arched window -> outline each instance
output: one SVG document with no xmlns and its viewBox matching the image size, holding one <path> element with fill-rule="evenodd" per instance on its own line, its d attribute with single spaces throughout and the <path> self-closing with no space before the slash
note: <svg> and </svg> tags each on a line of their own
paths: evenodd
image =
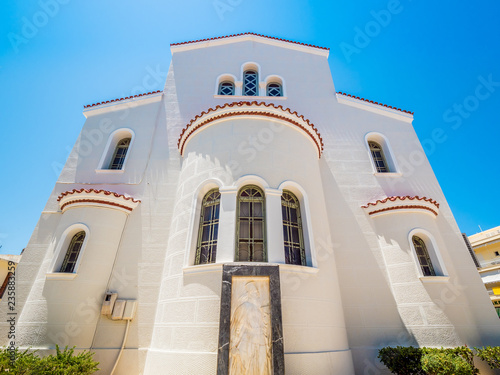
<svg viewBox="0 0 500 375">
<path fill-rule="evenodd" d="M 218 233 L 220 200 L 220 193 L 218 189 L 213 189 L 206 194 L 202 202 L 200 217 L 200 223 L 198 237 L 198 241 L 195 261 L 195 265 L 211 263 L 215 263 L 216 257 Z"/>
<path fill-rule="evenodd" d="M 274 97 L 279 97 L 283 96 L 282 85 L 278 83 L 274 82 L 267 84 L 267 88 L 266 90 L 267 96 Z"/>
<path fill-rule="evenodd" d="M 114 152 L 113 158 L 112 158 L 108 169 L 117 170 L 118 170 L 122 169 L 127 153 L 129 146 L 130 146 L 131 138 L 124 138 L 118 142 Z"/>
<path fill-rule="evenodd" d="M 76 264 L 78 260 L 79 254 L 83 244 L 85 237 L 85 231 L 81 231 L 76 233 L 72 238 L 59 272 L 66 273 L 73 273 Z"/>
<path fill-rule="evenodd" d="M 219 84 L 218 95 L 234 95 L 235 93 L 235 87 L 233 82 L 228 81 L 224 81 Z"/>
<path fill-rule="evenodd" d="M 424 276 L 437 276 L 435 271 L 426 246 L 424 241 L 418 236 L 412 236 L 412 240 L 418 260 Z"/>
<path fill-rule="evenodd" d="M 384 154 L 382 147 L 377 143 L 373 141 L 369 141 L 368 143 L 376 169 L 377 173 L 382 173 L 389 172 L 389 170 Z"/>
<path fill-rule="evenodd" d="M 295 195 L 290 192 L 285 190 L 281 197 L 283 228 L 285 259 L 286 264 L 306 265 L 302 226 L 299 201 Z"/>
<path fill-rule="evenodd" d="M 259 87 L 258 82 L 258 73 L 254 70 L 246 70 L 244 73 L 244 80 L 243 95 L 248 96 L 257 96 Z"/>
<path fill-rule="evenodd" d="M 266 261 L 265 238 L 265 203 L 264 194 L 262 190 L 256 186 L 248 185 L 241 189 L 238 196 L 237 237 L 237 248 L 236 261 L 249 261 L 262 262 Z"/>
</svg>

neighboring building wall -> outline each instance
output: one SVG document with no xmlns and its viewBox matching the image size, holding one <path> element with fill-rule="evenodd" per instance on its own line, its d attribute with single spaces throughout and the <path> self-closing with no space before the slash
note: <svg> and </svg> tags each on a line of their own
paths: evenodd
<svg viewBox="0 0 500 375">
<path fill-rule="evenodd" d="M 17 266 L 21 258 L 21 255 L 0 254 L 0 301 L 4 296 L 8 296 L 4 294 L 7 290 L 8 285 L 10 276 L 14 273 Z"/>
<path fill-rule="evenodd" d="M 497 313 L 500 319 L 500 226 L 469 236 L 468 237 L 480 265 L 478 269 L 479 273 Z"/>
</svg>

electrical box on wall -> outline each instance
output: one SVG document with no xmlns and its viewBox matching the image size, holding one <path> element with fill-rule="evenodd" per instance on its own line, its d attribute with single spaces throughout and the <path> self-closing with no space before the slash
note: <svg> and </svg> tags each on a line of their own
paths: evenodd
<svg viewBox="0 0 500 375">
<path fill-rule="evenodd" d="M 124 311 L 126 302 L 125 300 L 116 300 L 113 310 L 111 318 L 113 320 L 121 320 L 123 316 Z"/>
<path fill-rule="evenodd" d="M 126 320 L 132 320 L 134 317 L 137 307 L 137 301 L 135 300 L 126 300 L 125 309 L 124 308 L 123 319 Z"/>
<path fill-rule="evenodd" d="M 101 314 L 104 315 L 111 315 L 113 310 L 114 305 L 117 298 L 117 293 L 107 292 L 104 297 L 104 298 L 101 310 Z"/>
</svg>

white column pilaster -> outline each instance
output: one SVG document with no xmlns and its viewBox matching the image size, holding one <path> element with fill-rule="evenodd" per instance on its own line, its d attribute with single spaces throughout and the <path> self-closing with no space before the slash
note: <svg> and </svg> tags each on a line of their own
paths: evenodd
<svg viewBox="0 0 500 375">
<path fill-rule="evenodd" d="M 267 257 L 269 263 L 276 263 L 285 264 L 284 246 L 284 242 L 282 224 L 281 201 L 282 189 L 265 188 L 266 204 L 266 213 Z"/>
<path fill-rule="evenodd" d="M 230 187 L 228 188 L 220 188 L 221 197 L 219 219 L 219 227 L 216 262 L 219 263 L 234 262 L 235 256 L 235 237 L 236 203 L 237 187 Z"/>
</svg>

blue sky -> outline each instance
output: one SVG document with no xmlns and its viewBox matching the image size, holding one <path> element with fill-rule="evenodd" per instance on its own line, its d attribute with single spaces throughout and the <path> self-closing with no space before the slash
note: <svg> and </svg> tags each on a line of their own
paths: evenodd
<svg viewBox="0 0 500 375">
<path fill-rule="evenodd" d="M 0 164 L 3 178 L 1 184 L 0 253 L 19 253 L 26 245 L 56 181 L 60 170 L 84 123 L 83 105 L 162 88 L 171 57 L 169 47 L 171 43 L 245 32 L 254 32 L 330 48 L 330 65 L 337 90 L 415 112 L 414 126 L 420 140 L 424 141 L 428 157 L 462 231 L 468 234 L 500 225 L 498 216 L 500 176 L 498 142 L 500 131 L 500 3 L 495 0 L 477 2 L 398 0 L 382 1 L 272 1 L 252 0 L 120 1 L 27 0 L 2 2 L 0 6 L 0 103 Z"/>
</svg>

